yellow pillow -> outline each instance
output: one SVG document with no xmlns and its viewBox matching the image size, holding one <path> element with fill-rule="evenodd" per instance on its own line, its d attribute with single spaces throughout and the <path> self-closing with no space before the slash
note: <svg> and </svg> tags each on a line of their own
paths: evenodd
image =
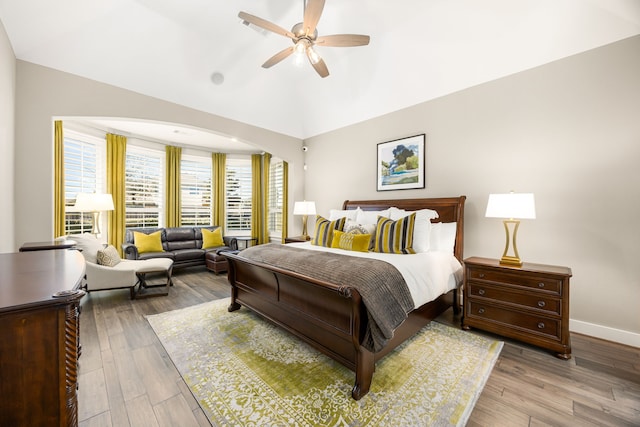
<svg viewBox="0 0 640 427">
<path fill-rule="evenodd" d="M 139 253 L 158 252 L 164 252 L 161 239 L 161 231 L 159 231 L 149 234 L 134 231 L 134 244 L 137 248 Z"/>
<path fill-rule="evenodd" d="M 214 230 L 205 229 L 201 229 L 202 233 L 202 249 L 206 249 L 215 247 L 224 246 L 224 241 L 222 235 L 222 229 L 219 227 Z"/>
<path fill-rule="evenodd" d="M 334 230 L 331 248 L 338 248 L 351 251 L 355 251 L 368 252 L 371 239 L 371 235 L 369 234 L 346 233 L 338 230 Z"/>
</svg>

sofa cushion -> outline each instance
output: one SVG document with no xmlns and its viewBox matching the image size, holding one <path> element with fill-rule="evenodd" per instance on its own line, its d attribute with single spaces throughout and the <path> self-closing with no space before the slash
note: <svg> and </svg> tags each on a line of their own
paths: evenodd
<svg viewBox="0 0 640 427">
<path fill-rule="evenodd" d="M 97 251 L 97 263 L 104 266 L 113 267 L 117 265 L 122 261 L 117 250 L 113 245 L 109 245 L 105 248 Z"/>
<path fill-rule="evenodd" d="M 161 233 L 162 232 L 158 231 L 150 234 L 146 234 L 141 232 L 134 232 L 134 243 L 138 249 L 138 252 L 141 254 L 151 252 L 160 252 L 164 251 L 161 238 Z"/>
<path fill-rule="evenodd" d="M 76 248 L 80 250 L 82 254 L 86 261 L 96 264 L 97 262 L 97 255 L 98 251 L 104 249 L 105 243 L 97 239 L 95 235 L 88 233 L 80 234 L 71 235 L 68 237 L 76 242 Z"/>
<path fill-rule="evenodd" d="M 212 231 L 208 229 L 201 229 L 202 237 L 202 248 L 205 249 L 217 247 L 224 246 L 224 243 L 222 233 L 222 229 L 219 227 Z"/>
<path fill-rule="evenodd" d="M 139 254 L 139 260 L 145 260 L 157 258 L 167 258 L 173 260 L 175 260 L 175 256 L 173 252 L 147 252 L 149 253 L 145 253 Z"/>
<path fill-rule="evenodd" d="M 205 251 L 201 249 L 183 249 L 179 250 L 172 251 L 174 257 L 174 262 L 189 261 L 204 260 Z"/>
</svg>

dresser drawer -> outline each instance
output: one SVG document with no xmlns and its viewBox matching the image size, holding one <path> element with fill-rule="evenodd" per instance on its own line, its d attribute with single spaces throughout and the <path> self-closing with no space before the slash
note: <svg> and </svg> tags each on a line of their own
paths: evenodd
<svg viewBox="0 0 640 427">
<path fill-rule="evenodd" d="M 470 319 L 474 319 L 473 318 L 496 322 L 503 324 L 505 328 L 512 329 L 519 329 L 546 336 L 554 339 L 559 340 L 561 336 L 561 323 L 560 319 L 555 320 L 531 314 L 524 313 L 475 301 L 469 301 L 465 304 L 469 309 L 467 314 Z"/>
<path fill-rule="evenodd" d="M 517 306 L 523 308 L 535 310 L 548 315 L 560 316 L 562 303 L 560 299 L 541 292 L 535 292 L 531 291 L 523 292 L 512 291 L 505 288 L 493 286 L 489 284 L 474 282 L 469 282 L 468 287 L 469 297 L 472 298 L 476 297 Z"/>
<path fill-rule="evenodd" d="M 491 269 L 473 268 L 468 268 L 468 280 L 480 280 L 513 286 L 520 286 L 537 290 L 561 295 L 562 291 L 562 280 L 531 275 L 527 275 L 525 272 L 519 273 L 515 273 L 508 271 L 496 271 Z"/>
</svg>

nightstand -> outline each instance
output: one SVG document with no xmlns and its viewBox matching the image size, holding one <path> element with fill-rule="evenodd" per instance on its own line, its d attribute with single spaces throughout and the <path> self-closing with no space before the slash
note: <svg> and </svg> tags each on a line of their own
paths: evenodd
<svg viewBox="0 0 640 427">
<path fill-rule="evenodd" d="M 554 351 L 557 357 L 567 360 L 571 358 L 571 349 L 569 331 L 569 280 L 572 275 L 571 269 L 566 267 L 527 263 L 519 267 L 501 265 L 497 259 L 473 257 L 464 260 L 464 293 L 462 327 L 465 331 L 472 327 L 515 339 Z"/>
<path fill-rule="evenodd" d="M 286 237 L 284 241 L 285 241 L 285 244 L 290 243 L 295 243 L 306 242 L 310 240 L 310 237 L 306 236 L 292 236 L 290 237 Z"/>
</svg>

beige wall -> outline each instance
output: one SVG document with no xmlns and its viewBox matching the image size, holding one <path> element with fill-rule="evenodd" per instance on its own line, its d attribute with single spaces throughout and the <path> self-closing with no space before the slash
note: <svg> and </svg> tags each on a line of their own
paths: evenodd
<svg viewBox="0 0 640 427">
<path fill-rule="evenodd" d="M 14 193 L 14 115 L 15 93 L 15 68 L 16 60 L 3 25 L 0 20 L 0 200 L 4 203 L 4 208 L 0 210 L 0 237 L 0 253 L 12 251 L 14 238 L 14 211 L 13 207 Z"/>
<path fill-rule="evenodd" d="M 488 194 L 494 192 L 534 192 L 536 198 L 537 220 L 522 220 L 518 237 L 518 247 L 521 257 L 527 261 L 570 266 L 573 271 L 571 286 L 571 329 L 640 346 L 640 250 L 640 36 L 565 59 L 307 140 L 305 195 L 308 200 L 315 200 L 320 214 L 339 206 L 346 199 L 407 198 L 467 195 L 465 223 L 465 256 L 500 257 L 504 248 L 504 231 L 500 220 L 484 218 Z M 426 133 L 426 189 L 376 193 L 376 143 Z"/>
<path fill-rule="evenodd" d="M 302 197 L 303 181 L 301 140 L 284 135 L 125 90 L 30 63 L 17 60 L 16 143 L 15 167 L 16 187 L 15 210 L 16 214 L 15 233 L 15 246 L 20 246 L 23 242 L 49 240 L 53 235 L 53 121 L 57 117 L 113 117 L 141 119 L 183 124 L 210 130 L 251 143 L 290 163 L 290 201 Z"/>
</svg>

